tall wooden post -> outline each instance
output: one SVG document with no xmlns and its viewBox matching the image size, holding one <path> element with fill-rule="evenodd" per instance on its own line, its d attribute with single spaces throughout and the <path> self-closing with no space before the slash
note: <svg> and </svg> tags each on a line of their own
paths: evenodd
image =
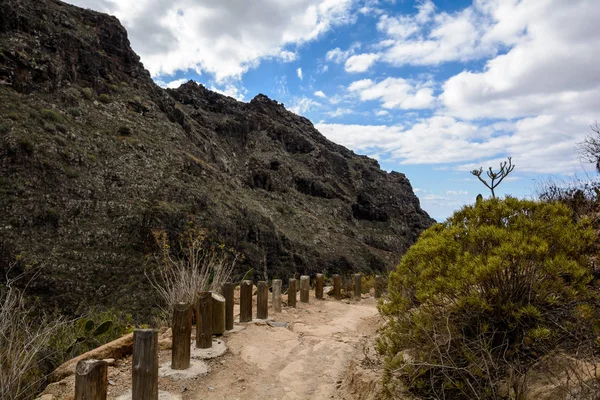
<svg viewBox="0 0 600 400">
<path fill-rule="evenodd" d="M 375 278 L 375 287 L 374 294 L 375 298 L 380 298 L 384 290 L 385 286 L 384 279 L 382 276 L 378 275 Z"/>
<path fill-rule="evenodd" d="M 316 276 L 315 296 L 318 299 L 323 299 L 324 278 L 323 274 L 318 273 Z"/>
<path fill-rule="evenodd" d="M 310 277 L 305 275 L 302 275 L 300 281 L 300 301 L 304 303 L 308 303 L 309 301 L 310 285 Z"/>
<path fill-rule="evenodd" d="M 234 325 L 234 315 L 233 311 L 234 307 L 234 283 L 224 283 L 222 286 L 222 292 L 225 299 L 226 318 L 225 329 L 228 330 L 232 330 Z"/>
<path fill-rule="evenodd" d="M 248 322 L 252 321 L 252 300 L 253 282 L 250 280 L 245 280 L 241 282 L 240 295 L 240 322 Z"/>
<path fill-rule="evenodd" d="M 296 302 L 297 282 L 295 278 L 290 278 L 289 280 L 288 295 L 288 306 L 291 307 L 296 307 Z"/>
<path fill-rule="evenodd" d="M 334 296 L 336 300 L 340 300 L 341 298 L 341 293 L 342 279 L 340 275 L 338 274 L 334 274 L 333 277 L 333 290 Z"/>
<path fill-rule="evenodd" d="M 274 311 L 275 312 L 281 312 L 282 308 L 281 297 L 282 284 L 282 280 L 278 279 L 274 279 L 272 282 L 272 303 Z"/>
<path fill-rule="evenodd" d="M 174 307 L 172 323 L 172 359 L 171 368 L 175 370 L 183 370 L 189 368 L 190 364 L 190 350 L 193 307 L 188 303 L 177 303 Z"/>
<path fill-rule="evenodd" d="M 212 347 L 212 296 L 211 292 L 199 292 L 198 295 L 197 310 L 196 333 L 196 348 L 208 348 Z"/>
<path fill-rule="evenodd" d="M 226 316 L 225 303 L 225 297 L 212 291 L 212 333 L 215 335 L 222 335 L 225 331 L 225 320 Z"/>
<path fill-rule="evenodd" d="M 108 365 L 105 361 L 97 360 L 82 360 L 77 363 L 75 381 L 75 400 L 106 400 L 107 396 L 107 375 Z"/>
<path fill-rule="evenodd" d="M 158 331 L 155 329 L 134 329 L 134 340 L 132 370 L 132 400 L 158 400 Z"/>
<path fill-rule="evenodd" d="M 259 281 L 257 285 L 257 319 L 268 319 L 268 286 L 266 281 Z"/>
<path fill-rule="evenodd" d="M 354 295 L 355 299 L 360 300 L 361 298 L 361 282 L 362 274 L 358 273 L 354 275 Z"/>
</svg>

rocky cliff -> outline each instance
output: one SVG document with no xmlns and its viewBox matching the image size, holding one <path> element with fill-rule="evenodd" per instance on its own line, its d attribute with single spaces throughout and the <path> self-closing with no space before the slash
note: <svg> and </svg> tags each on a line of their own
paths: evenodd
<svg viewBox="0 0 600 400">
<path fill-rule="evenodd" d="M 135 310 L 152 304 L 153 297 L 143 271 L 147 253 L 153 252 L 151 231 L 161 228 L 175 236 L 192 219 L 247 256 L 237 274 L 253 266 L 259 276 L 286 278 L 296 273 L 374 271 L 390 268 L 433 220 L 421 209 L 407 178 L 402 173 L 382 171 L 376 161 L 355 153 L 324 138 L 307 119 L 294 114 L 262 94 L 244 104 L 190 81 L 176 90 L 164 90 L 155 85 L 129 44 L 126 31 L 116 18 L 51 0 L 0 0 L 0 274 L 16 261 L 18 269 L 37 264 L 44 267 L 29 289 L 48 305 L 57 305 L 68 313 L 95 303 Z"/>
</svg>

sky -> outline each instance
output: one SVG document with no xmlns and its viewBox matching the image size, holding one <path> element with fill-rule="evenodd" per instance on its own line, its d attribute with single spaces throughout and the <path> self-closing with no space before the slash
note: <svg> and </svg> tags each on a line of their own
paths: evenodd
<svg viewBox="0 0 600 400">
<path fill-rule="evenodd" d="M 156 82 L 163 87 L 176 87 L 190 79 L 244 102 L 261 93 L 285 104 L 286 108 L 310 119 L 324 136 L 357 152 L 377 159 L 384 170 L 402 172 L 408 177 L 423 209 L 440 222 L 465 204 L 473 203 L 478 193 L 489 197 L 490 191 L 469 172 L 480 167 L 498 169 L 501 162 L 511 156 L 515 169 L 497 189 L 495 194 L 534 198 L 538 187 L 549 179 L 569 181 L 573 175 L 585 179 L 597 178 L 592 166 L 582 161 L 577 146 L 591 131 L 590 126 L 600 119 L 600 67 L 596 58 L 600 51 L 600 0 L 174 0 L 67 0 L 72 4 L 116 15 L 128 31 L 131 44 Z"/>
</svg>

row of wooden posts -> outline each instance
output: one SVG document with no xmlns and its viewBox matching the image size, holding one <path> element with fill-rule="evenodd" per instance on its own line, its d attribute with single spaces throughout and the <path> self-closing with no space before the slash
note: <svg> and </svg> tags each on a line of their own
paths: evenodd
<svg viewBox="0 0 600 400">
<path fill-rule="evenodd" d="M 232 330 L 234 325 L 233 305 L 235 283 L 223 283 L 222 288 L 223 296 L 215 295 L 211 292 L 199 292 L 196 304 L 196 348 L 211 348 L 213 334 L 222 334 L 224 330 Z M 132 400 L 158 400 L 158 331 L 154 329 L 134 329 L 134 336 L 132 371 Z M 175 370 L 183 370 L 190 367 L 191 348 L 191 336 L 193 313 L 192 305 L 188 303 L 179 303 L 174 306 L 172 322 L 172 357 L 171 368 Z M 83 360 L 76 365 L 75 400 L 105 400 L 107 393 L 107 380 L 108 364 L 101 360 Z M 239 322 L 252 322 L 253 296 L 253 281 L 245 280 L 240 283 L 240 307 Z M 268 319 L 268 285 L 266 281 L 259 281 L 257 285 L 257 319 Z M 281 294 L 282 290 L 282 280 L 275 278 L 272 282 L 272 304 L 274 312 L 281 312 L 282 308 Z M 309 303 L 310 276 L 300 276 L 300 302 Z M 296 307 L 297 280 L 292 277 L 289 282 L 287 307 Z M 322 300 L 324 288 L 324 274 L 316 274 L 315 297 Z M 335 299 L 341 299 L 342 277 L 336 274 L 333 278 L 333 295 Z M 361 286 L 362 274 L 354 274 L 354 299 L 361 299 Z M 380 297 L 384 288 L 384 278 L 376 275 L 375 284 L 375 298 Z"/>
</svg>

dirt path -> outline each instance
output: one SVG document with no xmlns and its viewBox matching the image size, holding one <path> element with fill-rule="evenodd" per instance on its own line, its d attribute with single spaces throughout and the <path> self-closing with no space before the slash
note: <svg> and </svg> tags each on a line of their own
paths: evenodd
<svg viewBox="0 0 600 400">
<path fill-rule="evenodd" d="M 339 390 L 351 361 L 361 354 L 368 338 L 372 337 L 379 323 L 375 300 L 371 299 L 355 302 L 327 300 L 321 302 L 312 297 L 309 304 L 298 303 L 298 308 L 284 308 L 283 312 L 271 316 L 276 320 L 288 322 L 288 328 L 272 327 L 263 323 L 248 324 L 245 329 L 226 338 L 229 353 L 218 361 L 213 370 L 198 386 L 188 392 L 184 392 L 183 399 L 203 399 L 207 398 L 232 399 L 341 399 Z"/>
<path fill-rule="evenodd" d="M 210 370 L 209 374 L 188 379 L 177 380 L 167 377 L 159 377 L 159 390 L 164 392 L 160 400 L 225 399 L 229 400 L 278 399 L 284 400 L 305 399 L 370 399 L 378 377 L 360 366 L 367 350 L 372 352 L 373 338 L 382 321 L 377 312 L 375 299 L 368 297 L 358 302 L 345 300 L 339 301 L 331 299 L 317 300 L 311 292 L 310 304 L 298 303 L 296 308 L 284 307 L 282 313 L 274 313 L 269 305 L 270 321 L 287 323 L 286 327 L 274 327 L 261 320 L 235 325 L 235 329 L 217 340 L 224 341 L 229 349 L 225 354 L 217 358 L 206 360 Z M 131 387 L 131 356 L 117 361 L 109 369 L 108 399 L 114 399 L 127 393 Z M 54 395 L 54 399 L 72 399 L 74 394 L 74 377 L 70 376 L 63 381 L 50 385 L 44 393 Z M 161 365 L 170 362 L 171 350 L 159 351 L 159 361 Z M 236 320 L 240 308 L 235 305 Z"/>
</svg>

